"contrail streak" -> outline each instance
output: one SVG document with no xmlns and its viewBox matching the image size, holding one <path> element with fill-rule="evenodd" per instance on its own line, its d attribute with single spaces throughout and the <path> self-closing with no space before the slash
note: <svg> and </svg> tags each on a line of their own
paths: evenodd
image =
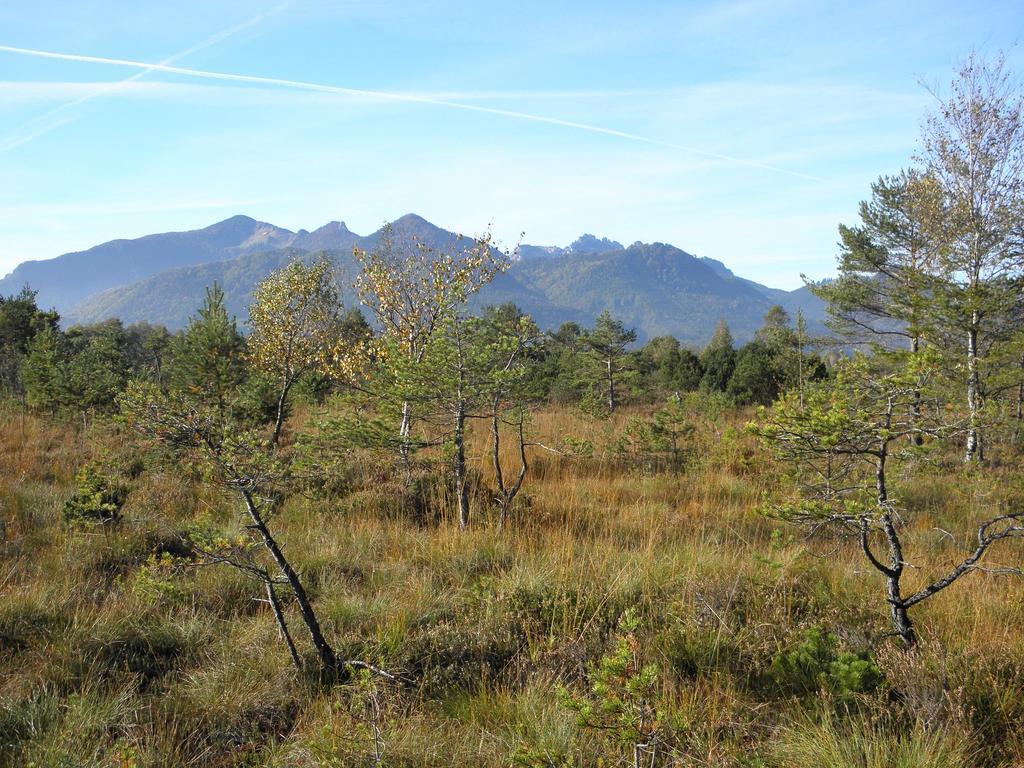
<svg viewBox="0 0 1024 768">
<path fill-rule="evenodd" d="M 821 178 L 776 166 L 651 138 L 646 136 L 590 124 L 541 115 L 403 93 L 350 88 L 285 79 L 199 70 L 159 63 L 155 64 L 130 60 L 54 52 L 0 45 L 1 52 L 51 59 L 126 67 L 213 80 L 266 85 L 316 92 L 329 93 L 403 103 L 413 103 L 486 114 L 564 127 L 662 147 L 735 164 L 783 174 L 807 180 L 821 181 Z"/>
<path fill-rule="evenodd" d="M 21 145 L 26 144 L 47 133 L 75 120 L 75 118 L 69 117 L 65 117 L 22 136 L 13 135 L 10 139 L 0 144 L 0 154 L 4 153 Z M 20 127 L 19 131 L 31 126 L 34 122 L 29 122 Z"/>
<path fill-rule="evenodd" d="M 113 82 L 92 92 L 55 107 L 19 126 L 0 142 L 0 154 L 33 140 L 72 121 L 72 119 L 63 119 L 42 128 L 36 130 L 27 136 L 18 136 L 21 132 L 67 110 L 98 97 L 120 89 L 154 71 L 159 67 L 169 65 L 201 50 L 214 46 L 222 41 L 279 13 L 294 4 L 297 0 L 286 0 L 273 8 L 217 33 L 199 43 L 172 55 L 120 81 Z"/>
</svg>

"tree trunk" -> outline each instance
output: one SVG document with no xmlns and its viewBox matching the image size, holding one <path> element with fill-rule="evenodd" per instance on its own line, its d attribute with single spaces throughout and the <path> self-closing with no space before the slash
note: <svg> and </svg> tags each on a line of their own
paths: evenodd
<svg viewBox="0 0 1024 768">
<path fill-rule="evenodd" d="M 964 462 L 969 463 L 979 460 L 979 399 L 980 381 L 977 356 L 978 346 L 978 314 L 976 310 L 972 314 L 971 326 L 968 332 L 967 357 L 968 370 L 967 391 L 967 402 L 969 413 L 969 421 Z"/>
<path fill-rule="evenodd" d="M 1021 435 L 1022 425 L 1024 422 L 1024 354 L 1022 354 L 1020 361 L 1020 373 L 1021 379 L 1018 387 L 1016 409 L 1016 419 L 1017 423 L 1016 430 L 1016 435 L 1019 440 Z"/>
<path fill-rule="evenodd" d="M 920 389 L 915 389 L 912 395 L 911 414 L 912 423 L 915 430 L 911 437 L 913 444 L 917 446 L 923 445 L 923 436 L 920 431 L 922 402 L 922 395 Z M 919 337 L 915 335 L 911 338 L 910 347 L 911 355 L 916 358 L 918 354 L 920 341 Z"/>
<path fill-rule="evenodd" d="M 918 642 L 916 631 L 909 615 L 907 607 L 901 602 L 893 601 L 892 595 L 899 595 L 900 588 L 898 579 L 888 578 L 888 592 L 890 598 L 891 614 L 896 633 L 903 642 L 905 647 L 909 649 L 915 648 Z"/>
<path fill-rule="evenodd" d="M 291 635 L 273 584 L 269 579 L 265 583 L 268 603 L 271 607 L 278 625 L 280 637 L 285 641 L 292 660 L 297 669 L 302 670 L 302 663 Z"/>
<path fill-rule="evenodd" d="M 906 647 L 911 648 L 915 646 L 917 641 L 916 634 L 908 612 L 908 607 L 901 593 L 901 579 L 905 564 L 900 540 L 889 509 L 886 478 L 887 443 L 884 439 L 878 448 L 876 470 L 876 488 L 878 505 L 882 511 L 881 520 L 882 528 L 889 549 L 889 563 L 886 565 L 878 561 L 871 550 L 866 519 L 862 519 L 862 547 L 870 562 L 886 577 L 886 593 L 895 632 L 903 641 Z M 890 399 L 886 423 L 887 427 L 891 417 L 893 404 Z"/>
<path fill-rule="evenodd" d="M 613 371 L 612 361 L 610 357 L 606 362 L 607 378 L 607 399 L 609 411 L 614 412 L 616 405 Z"/>
<path fill-rule="evenodd" d="M 913 648 L 917 642 L 916 633 L 901 593 L 901 579 L 905 563 L 904 562 L 901 544 L 890 514 L 885 512 L 882 517 L 882 525 L 889 549 L 889 567 L 886 577 L 887 600 L 890 605 L 890 611 L 896 633 L 903 641 L 907 648 Z"/>
<path fill-rule="evenodd" d="M 284 381 L 278 398 L 274 428 L 269 441 L 269 447 L 274 448 L 278 442 L 281 434 L 285 417 L 287 398 L 292 382 L 287 380 Z"/>
<path fill-rule="evenodd" d="M 468 526 L 469 518 L 469 506 L 468 487 L 466 475 L 465 446 L 464 441 L 465 419 L 465 401 L 460 399 L 456 405 L 455 416 L 454 441 L 454 478 L 458 509 L 459 521 L 459 527 L 464 530 Z"/>
<path fill-rule="evenodd" d="M 499 515 L 499 528 L 503 528 L 505 522 L 508 503 L 508 495 L 506 491 L 500 457 L 500 426 L 498 398 L 495 398 L 492 407 L 491 429 L 492 433 L 492 462 L 495 475 L 495 483 L 498 494 L 498 500 L 500 508 Z"/>
<path fill-rule="evenodd" d="M 880 508 L 884 508 L 887 503 L 887 488 L 885 471 L 887 458 L 887 447 L 883 442 L 883 446 L 878 456 L 876 468 L 876 492 L 877 498 Z"/>
<path fill-rule="evenodd" d="M 256 502 L 249 490 L 242 490 L 241 492 L 246 504 L 247 511 L 252 523 L 251 527 L 259 533 L 265 546 L 284 575 L 296 598 L 300 614 L 306 626 L 323 670 L 327 671 L 337 669 L 337 661 L 335 653 L 324 637 L 316 615 L 298 575 L 287 560 L 263 519 Z"/>
<path fill-rule="evenodd" d="M 403 444 L 409 436 L 411 431 L 411 407 L 409 401 L 403 401 L 402 406 L 401 422 L 400 426 L 399 435 L 403 440 Z M 407 449 L 404 445 L 403 449 Z"/>
<path fill-rule="evenodd" d="M 500 441 L 499 428 L 500 424 L 497 399 L 492 414 L 492 459 L 494 467 L 496 484 L 499 495 L 498 500 L 500 509 L 499 516 L 499 529 L 504 527 L 511 504 L 521 487 L 528 469 L 523 419 L 521 414 L 517 425 L 520 460 L 520 469 L 515 481 L 511 486 L 506 486 L 500 460 Z"/>
</svg>

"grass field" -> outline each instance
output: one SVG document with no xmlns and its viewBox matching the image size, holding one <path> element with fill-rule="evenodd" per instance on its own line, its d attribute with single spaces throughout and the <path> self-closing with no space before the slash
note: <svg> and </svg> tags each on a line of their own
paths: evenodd
<svg viewBox="0 0 1024 768">
<path fill-rule="evenodd" d="M 567 701 L 587 701 L 601 660 L 621 644 L 655 672 L 649 704 L 666 735 L 658 766 L 1024 766 L 1024 581 L 996 574 L 973 574 L 915 610 L 923 645 L 911 655 L 892 641 L 882 582 L 851 542 L 823 536 L 813 539 L 762 514 L 766 503 L 782 491 L 781 472 L 742 430 L 750 411 L 695 419 L 682 468 L 602 455 L 637 407 L 603 423 L 568 409 L 537 413 L 533 431 L 550 446 L 567 434 L 590 440 L 597 449 L 593 458 L 573 458 L 537 449 L 514 517 L 499 530 L 486 491 L 491 476 L 480 428 L 470 451 L 479 479 L 470 529 L 457 529 L 439 479 L 420 484 L 420 503 L 411 505 L 402 482 L 369 463 L 347 476 L 338 493 L 295 493 L 272 523 L 310 592 L 327 635 L 342 657 L 364 659 L 398 676 L 328 682 L 295 672 L 258 585 L 228 567 L 180 564 L 180 534 L 198 516 L 229 527 L 240 519 L 235 500 L 146 451 L 117 424 L 59 425 L 9 409 L 0 425 L 0 766 L 588 766 L 634 764 L 627 733 L 583 725 Z M 915 583 L 944 570 L 970 543 L 972 521 L 1023 497 L 1013 456 L 999 466 L 968 472 L 952 460 L 897 479 L 893 493 L 911 514 L 907 546 Z M 119 474 L 130 490 L 120 524 L 87 528 L 65 524 L 60 513 L 80 467 L 95 459 Z M 1024 566 L 1024 551 L 1011 545 L 993 552 L 992 565 Z M 623 614 L 637 617 L 635 630 L 624 627 Z M 296 628 L 301 652 L 312 652 Z"/>
</svg>

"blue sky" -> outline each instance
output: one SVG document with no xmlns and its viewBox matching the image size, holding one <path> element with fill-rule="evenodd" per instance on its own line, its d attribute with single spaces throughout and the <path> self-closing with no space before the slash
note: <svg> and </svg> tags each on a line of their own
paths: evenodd
<svg viewBox="0 0 1024 768">
<path fill-rule="evenodd" d="M 1016 38 L 1024 23 L 1020 2 L 832 2 L 725 0 L 720 2 L 436 3 L 225 0 L 163 3 L 98 0 L 0 0 L 0 45 L 346 88 L 375 93 L 317 91 L 259 81 L 237 81 L 0 51 L 0 273 L 27 259 L 47 258 L 117 237 L 196 228 L 241 212 L 285 227 L 311 229 L 337 218 L 362 234 L 410 210 L 448 228 L 476 234 L 489 225 L 502 243 L 566 244 L 585 231 L 627 242 L 660 240 L 722 261 L 740 274 L 785 289 L 833 271 L 837 223 L 852 221 L 872 179 L 908 164 L 930 97 L 919 83 L 947 83 L 958 60 L 973 49 L 989 54 L 1008 50 L 1012 69 L 1023 70 Z M 547 118 L 543 122 L 498 112 Z"/>
</svg>

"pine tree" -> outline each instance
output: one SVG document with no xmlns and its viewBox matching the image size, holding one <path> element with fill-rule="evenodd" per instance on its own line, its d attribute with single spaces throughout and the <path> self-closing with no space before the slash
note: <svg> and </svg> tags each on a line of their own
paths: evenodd
<svg viewBox="0 0 1024 768">
<path fill-rule="evenodd" d="M 784 358 L 765 342 L 756 340 L 741 348 L 736 354 L 736 363 L 725 390 L 735 403 L 742 405 L 753 404 L 768 405 L 779 395 L 783 387 L 785 372 L 782 366 Z"/>
<path fill-rule="evenodd" d="M 616 384 L 625 369 L 626 351 L 629 345 L 636 341 L 637 335 L 635 330 L 625 328 L 624 324 L 605 310 L 597 318 L 594 329 L 584 335 L 584 347 L 601 371 L 608 411 L 613 412 L 619 402 L 616 390 Z"/>
<path fill-rule="evenodd" d="M 701 354 L 700 361 L 704 372 L 701 380 L 700 389 L 706 392 L 715 391 L 724 392 L 735 368 L 736 362 L 736 354 L 733 344 L 733 338 L 728 326 L 724 320 L 719 320 L 712 338 Z"/>
<path fill-rule="evenodd" d="M 117 319 L 92 326 L 71 328 L 66 336 L 71 350 L 65 363 L 65 405 L 80 411 L 85 419 L 87 414 L 113 410 L 116 396 L 122 391 L 128 379 L 129 370 L 126 341 L 123 326 Z"/>
<path fill-rule="evenodd" d="M 890 491 L 890 478 L 912 476 L 922 451 L 905 439 L 924 431 L 939 443 L 957 433 L 957 425 L 944 422 L 941 400 L 933 398 L 937 356 L 930 353 L 894 361 L 890 358 L 857 356 L 840 362 L 835 380 L 809 388 L 804 403 L 793 392 L 759 413 L 759 421 L 749 426 L 788 468 L 798 498 L 775 506 L 775 515 L 818 533 L 830 525 L 858 536 L 863 557 L 885 581 L 885 597 L 896 633 L 910 649 L 919 641 L 909 610 L 976 570 L 992 545 L 1005 540 L 1024 538 L 1024 512 L 1013 509 L 980 523 L 975 532 L 973 549 L 940 577 L 912 592 L 903 579 L 909 563 L 904 547 L 910 511 Z M 924 422 L 914 410 L 923 393 L 930 406 L 922 411 L 930 416 Z M 879 542 L 885 554 L 876 554 Z"/>
<path fill-rule="evenodd" d="M 67 342 L 59 329 L 46 328 L 34 336 L 28 345 L 26 353 L 20 365 L 20 379 L 25 390 L 26 402 L 30 407 L 55 414 L 64 405 L 66 398 L 67 382 L 66 360 L 68 355 Z"/>
<path fill-rule="evenodd" d="M 913 355 L 917 353 L 925 330 L 933 324 L 929 309 L 929 295 L 934 290 L 938 248 L 929 230 L 929 222 L 939 211 L 938 187 L 934 178 L 917 170 L 905 170 L 894 177 L 881 176 L 871 187 L 871 199 L 860 203 L 860 224 L 852 227 L 840 225 L 841 248 L 838 266 L 839 275 L 834 281 L 810 286 L 813 292 L 827 302 L 830 327 L 848 343 L 866 343 L 875 348 L 893 348 L 901 338 Z"/>
<path fill-rule="evenodd" d="M 228 316 L 224 303 L 224 291 L 215 284 L 207 289 L 204 304 L 191 319 L 184 333 L 175 340 L 168 378 L 173 388 L 186 393 L 198 402 L 214 409 L 222 420 L 226 415 L 234 393 L 246 378 L 244 351 L 246 342 L 238 331 L 235 319 Z"/>
<path fill-rule="evenodd" d="M 519 493 L 528 471 L 526 429 L 531 398 L 539 396 L 535 379 L 531 378 L 542 336 L 535 322 L 512 303 L 496 307 L 487 307 L 470 327 L 472 345 L 477 351 L 475 358 L 481 366 L 480 387 L 485 415 L 491 422 L 491 459 L 495 480 L 495 500 L 499 507 L 499 527 L 504 525 L 513 501 Z M 510 429 L 515 437 L 519 468 L 514 477 L 509 477 L 501 456 L 502 434 Z"/>
<path fill-rule="evenodd" d="M 22 361 L 34 337 L 46 329 L 57 330 L 60 316 L 54 311 L 44 312 L 37 306 L 36 293 L 26 286 L 18 294 L 5 297 L 0 296 L 0 391 L 13 394 L 22 394 L 22 387 L 18 377 L 18 371 Z"/>
</svg>

